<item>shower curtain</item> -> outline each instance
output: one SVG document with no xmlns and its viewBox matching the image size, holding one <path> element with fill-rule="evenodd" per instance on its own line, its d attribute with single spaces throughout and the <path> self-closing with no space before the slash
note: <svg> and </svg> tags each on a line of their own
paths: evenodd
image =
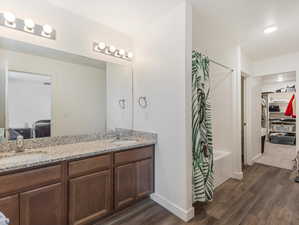
<svg viewBox="0 0 299 225">
<path fill-rule="evenodd" d="M 214 181 L 213 155 L 211 113 L 211 106 L 209 102 L 210 83 L 209 70 L 209 58 L 198 52 L 194 51 L 192 53 L 192 130 L 193 169 L 193 202 L 205 202 L 213 199 Z"/>
</svg>

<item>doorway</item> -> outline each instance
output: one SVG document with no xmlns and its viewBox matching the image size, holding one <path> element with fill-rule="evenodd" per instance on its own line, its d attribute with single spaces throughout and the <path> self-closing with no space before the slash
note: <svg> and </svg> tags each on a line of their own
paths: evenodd
<svg viewBox="0 0 299 225">
<path fill-rule="evenodd" d="M 242 170 L 244 170 L 245 166 L 248 165 L 248 150 L 246 150 L 250 147 L 246 145 L 250 144 L 248 142 L 248 130 L 247 132 L 248 126 L 248 111 L 247 113 L 248 107 L 248 79 L 249 75 L 247 73 L 243 72 L 241 72 L 241 154 L 242 166 Z"/>
<path fill-rule="evenodd" d="M 242 168 L 244 168 L 245 164 L 245 154 L 246 156 L 245 147 L 245 128 L 246 124 L 245 119 L 245 78 L 245 73 L 242 73 L 241 76 L 241 150 L 242 164 Z"/>
<path fill-rule="evenodd" d="M 255 96 L 260 99 L 254 102 L 258 103 L 254 106 L 251 107 L 256 107 L 255 111 L 259 114 L 256 120 L 251 121 L 257 126 L 257 124 L 261 132 L 257 132 L 260 134 L 260 146 L 258 150 L 255 162 L 266 165 L 292 170 L 293 164 L 292 160 L 296 157 L 296 106 L 295 108 L 296 100 L 295 98 L 296 94 L 296 72 L 285 72 L 287 73 L 265 75 L 258 78 L 259 87 Z"/>
</svg>

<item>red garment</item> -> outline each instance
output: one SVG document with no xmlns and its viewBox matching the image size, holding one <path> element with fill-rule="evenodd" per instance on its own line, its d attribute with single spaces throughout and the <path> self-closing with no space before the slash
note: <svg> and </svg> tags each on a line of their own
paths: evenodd
<svg viewBox="0 0 299 225">
<path fill-rule="evenodd" d="M 293 104 L 295 100 L 295 96 L 294 94 L 289 102 L 285 112 L 286 117 L 287 116 L 293 116 L 291 117 L 296 118 L 296 109 L 293 108 Z"/>
</svg>

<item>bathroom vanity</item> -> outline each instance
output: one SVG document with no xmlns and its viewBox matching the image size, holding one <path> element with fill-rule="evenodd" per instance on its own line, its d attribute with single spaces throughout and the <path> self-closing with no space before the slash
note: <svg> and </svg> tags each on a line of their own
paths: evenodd
<svg viewBox="0 0 299 225">
<path fill-rule="evenodd" d="M 54 163 L 50 163 L 34 162 L 39 166 L 28 167 L 28 162 L 23 170 L 19 165 L 19 169 L 15 170 L 7 168 L 8 171 L 3 170 L 0 174 L 0 206 L 1 210 L 11 221 L 11 225 L 79 225 L 88 224 L 109 215 L 118 210 L 126 207 L 139 200 L 147 197 L 153 192 L 154 184 L 154 145 L 145 144 L 145 146 L 137 147 L 122 147 L 121 150 L 114 149 L 105 151 L 91 152 L 90 151 L 80 155 L 72 154 L 67 157 L 63 156 L 63 149 L 58 150 L 58 146 L 55 153 L 51 153 Z M 60 158 L 54 156 L 59 151 L 61 151 Z M 92 154 L 92 156 L 86 156 Z"/>
<path fill-rule="evenodd" d="M 133 70 L 130 57 L 119 57 L 109 53 L 108 58 L 96 57 L 95 54 L 106 53 L 90 49 L 92 57 L 51 49 L 22 42 L 15 45 L 2 43 L 0 50 L 0 188 L 0 209 L 11 221 L 10 225 L 78 225 L 89 224 L 128 206 L 139 200 L 148 197 L 154 190 L 154 147 L 157 141 L 155 134 L 134 131 L 134 101 L 133 80 Z M 140 96 L 146 103 L 138 106 L 147 108 L 146 98 Z"/>
</svg>

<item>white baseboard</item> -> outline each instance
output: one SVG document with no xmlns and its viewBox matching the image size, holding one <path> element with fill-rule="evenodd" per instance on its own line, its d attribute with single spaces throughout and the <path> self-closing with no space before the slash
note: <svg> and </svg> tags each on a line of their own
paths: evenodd
<svg viewBox="0 0 299 225">
<path fill-rule="evenodd" d="M 243 172 L 233 172 L 232 177 L 233 178 L 238 180 L 242 180 L 243 178 Z"/>
<path fill-rule="evenodd" d="M 254 157 L 250 160 L 248 161 L 248 165 L 252 166 L 262 155 L 260 152 L 259 154 Z"/>
<path fill-rule="evenodd" d="M 151 199 L 169 211 L 181 219 L 186 222 L 190 221 L 194 216 L 194 209 L 192 206 L 190 209 L 186 210 L 183 209 L 170 201 L 164 197 L 158 194 L 155 193 L 151 195 Z"/>
<path fill-rule="evenodd" d="M 262 155 L 262 153 L 259 153 L 259 154 L 252 158 L 252 161 L 253 163 L 257 161 Z"/>
</svg>

